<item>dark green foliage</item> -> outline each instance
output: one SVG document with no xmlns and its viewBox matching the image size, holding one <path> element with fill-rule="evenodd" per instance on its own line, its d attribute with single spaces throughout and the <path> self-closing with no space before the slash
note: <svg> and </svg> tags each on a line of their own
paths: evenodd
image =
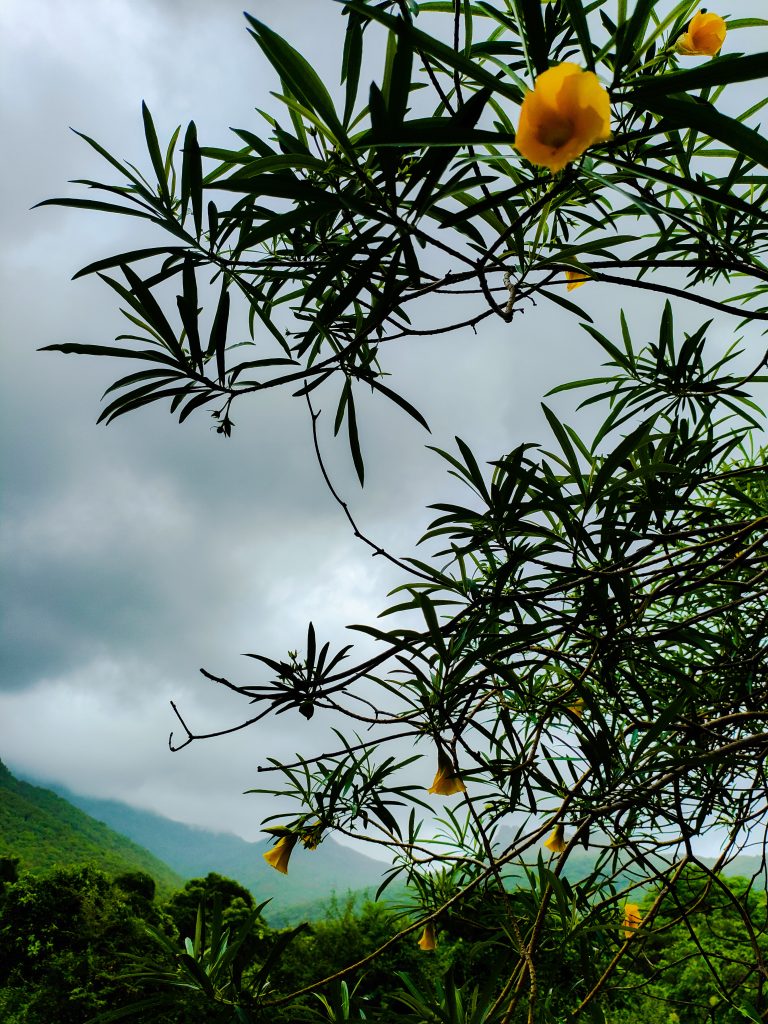
<svg viewBox="0 0 768 1024">
<path fill-rule="evenodd" d="M 0 1007 L 4 1008 L 3 1024 L 83 1024 L 95 1012 L 127 1000 L 132 995 L 132 987 L 114 979 L 123 967 L 125 955 L 147 946 L 143 920 L 138 917 L 120 889 L 96 867 L 60 868 L 45 876 L 22 875 L 18 881 L 6 887 L 0 899 Z M 147 909 L 157 920 L 157 912 L 148 903 Z"/>
<path fill-rule="evenodd" d="M 262 854 L 272 845 L 268 839 L 250 843 L 234 834 L 218 832 L 192 826 L 116 801 L 85 797 L 57 785 L 54 790 L 69 802 L 151 852 L 183 878 L 197 878 L 215 872 L 237 880 L 259 901 L 270 899 L 263 914 L 270 924 L 280 926 L 322 916 L 329 899 L 334 892 L 344 895 L 350 890 L 368 890 L 370 896 L 375 892 L 385 865 L 333 840 L 324 843 L 315 851 L 297 851 L 294 871 L 285 879 L 264 863 Z M 178 889 L 180 878 L 173 887 Z"/>
<path fill-rule="evenodd" d="M 234 880 L 210 872 L 205 878 L 192 879 L 186 883 L 183 889 L 175 893 L 164 907 L 176 929 L 178 937 L 182 940 L 195 934 L 198 912 L 202 906 L 207 921 L 212 922 L 217 905 L 223 927 L 229 929 L 230 934 L 236 934 L 253 918 L 254 900 L 250 892 Z M 267 924 L 259 917 L 252 924 L 238 954 L 232 965 L 239 977 L 247 964 L 259 958 L 264 949 L 264 938 L 268 931 Z"/>
<path fill-rule="evenodd" d="M 273 976 L 274 986 L 282 993 L 290 993 L 309 986 L 319 978 L 328 977 L 363 960 L 398 933 L 402 924 L 387 906 L 368 901 L 357 910 L 353 900 L 349 899 L 343 903 L 331 902 L 326 918 L 313 922 L 309 930 L 297 937 L 281 960 Z M 369 1015 L 384 1013 L 391 1004 L 394 982 L 397 972 L 405 971 L 422 982 L 439 974 L 449 962 L 449 952 L 446 946 L 436 954 L 422 952 L 417 945 L 418 934 L 410 934 L 391 946 L 382 954 L 345 977 L 350 989 L 354 989 L 356 1002 Z M 305 1007 L 316 1005 L 312 996 L 306 996 L 298 1004 Z M 332 986 L 321 989 L 329 997 Z"/>
<path fill-rule="evenodd" d="M 156 881 L 162 894 L 168 894 L 180 884 L 182 877 L 145 849 L 92 818 L 49 790 L 16 779 L 0 761 L 0 857 L 17 856 L 23 871 L 44 871 L 52 868 L 91 863 L 110 873 L 145 872 Z"/>
<path fill-rule="evenodd" d="M 642 1021 L 673 1019 L 673 1015 L 686 1024 L 736 1024 L 746 1018 L 741 1010 L 759 1006 L 766 983 L 765 973 L 768 962 L 768 916 L 765 891 L 756 891 L 752 882 L 744 877 L 720 878 L 697 866 L 691 866 L 681 877 L 638 947 L 624 980 L 628 993 L 627 1000 Z M 650 893 L 643 902 L 642 909 L 647 912 L 653 901 Z"/>
</svg>

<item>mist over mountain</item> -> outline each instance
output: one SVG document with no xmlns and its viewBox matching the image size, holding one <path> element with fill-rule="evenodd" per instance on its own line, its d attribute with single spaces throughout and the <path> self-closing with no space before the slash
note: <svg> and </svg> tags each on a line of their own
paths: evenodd
<svg viewBox="0 0 768 1024">
<path fill-rule="evenodd" d="M 315 851 L 306 851 L 300 845 L 293 851 L 288 876 L 278 873 L 263 860 L 263 853 L 273 844 L 271 839 L 249 842 L 231 833 L 217 832 L 189 825 L 116 801 L 83 796 L 55 783 L 46 782 L 46 786 L 61 800 L 144 848 L 183 878 L 200 877 L 213 872 L 235 879 L 251 891 L 258 902 L 272 899 L 264 914 L 268 920 L 282 916 L 287 908 L 310 905 L 317 910 L 335 895 L 342 899 L 351 891 L 376 889 L 387 865 L 327 838 Z"/>
<path fill-rule="evenodd" d="M 157 882 L 160 894 L 166 895 L 183 885 L 184 872 L 176 872 L 160 858 L 135 841 L 85 812 L 51 790 L 17 779 L 0 760 L 0 856 L 20 858 L 20 870 L 41 873 L 53 868 L 85 864 L 92 864 L 110 874 L 140 871 L 149 873 Z"/>
</svg>

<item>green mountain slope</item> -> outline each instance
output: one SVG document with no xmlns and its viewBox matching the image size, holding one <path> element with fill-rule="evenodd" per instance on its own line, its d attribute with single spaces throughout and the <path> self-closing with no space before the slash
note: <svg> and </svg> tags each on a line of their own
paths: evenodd
<svg viewBox="0 0 768 1024">
<path fill-rule="evenodd" d="M 316 851 L 306 851 L 299 845 L 292 855 L 288 876 L 282 875 L 266 864 L 262 855 L 272 844 L 272 840 L 249 842 L 233 834 L 216 832 L 188 825 L 115 801 L 82 796 L 55 784 L 47 783 L 70 803 L 146 848 L 185 877 L 198 877 L 214 872 L 233 878 L 249 889 L 257 902 L 272 899 L 264 914 L 269 923 L 283 924 L 308 915 L 317 917 L 335 893 L 342 901 L 348 892 L 362 890 L 375 891 L 387 866 L 331 839 L 324 841 Z"/>
<path fill-rule="evenodd" d="M 155 879 L 161 896 L 183 886 L 183 877 L 146 849 L 96 820 L 50 790 L 16 779 L 0 760 L 0 856 L 16 856 L 20 858 L 22 871 L 41 872 L 55 867 L 91 863 L 111 874 L 133 871 L 146 871 Z"/>
</svg>

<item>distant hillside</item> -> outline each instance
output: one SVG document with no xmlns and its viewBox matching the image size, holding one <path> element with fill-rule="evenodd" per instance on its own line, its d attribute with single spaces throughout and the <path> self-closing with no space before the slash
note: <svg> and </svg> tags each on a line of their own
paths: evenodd
<svg viewBox="0 0 768 1024">
<path fill-rule="evenodd" d="M 115 801 L 81 796 L 53 783 L 52 788 L 69 802 L 152 852 L 185 878 L 202 876 L 214 872 L 233 878 L 248 888 L 259 902 L 272 897 L 272 903 L 265 909 L 265 917 L 269 922 L 284 923 L 295 918 L 311 907 L 316 917 L 335 893 L 341 900 L 351 891 L 370 889 L 374 893 L 387 866 L 329 838 L 311 853 L 298 846 L 291 857 L 289 874 L 284 876 L 267 865 L 262 856 L 272 843 L 269 839 L 250 843 L 237 836 L 194 827 Z"/>
<path fill-rule="evenodd" d="M 133 871 L 146 871 L 155 879 L 161 896 L 183 886 L 183 877 L 146 849 L 91 817 L 52 791 L 15 778 L 0 760 L 0 856 L 16 856 L 20 858 L 22 871 L 46 871 L 54 867 L 90 863 L 111 874 Z"/>
</svg>

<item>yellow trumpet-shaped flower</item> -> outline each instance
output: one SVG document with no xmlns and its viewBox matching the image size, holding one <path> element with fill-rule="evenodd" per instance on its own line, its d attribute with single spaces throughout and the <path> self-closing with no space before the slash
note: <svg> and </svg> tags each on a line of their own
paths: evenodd
<svg viewBox="0 0 768 1024">
<path fill-rule="evenodd" d="M 438 754 L 438 768 L 432 786 L 428 789 L 428 793 L 443 796 L 449 796 L 459 793 L 466 792 L 466 787 L 460 777 L 456 774 L 452 764 L 447 756 L 441 750 Z"/>
<path fill-rule="evenodd" d="M 639 905 L 632 903 L 625 903 L 623 925 L 625 937 L 630 936 L 634 930 L 638 928 L 642 922 L 642 917 L 640 913 Z"/>
<path fill-rule="evenodd" d="M 321 842 L 324 826 L 320 821 L 316 821 L 312 825 L 308 826 L 306 831 L 302 833 L 300 838 L 305 849 L 311 850 L 315 850 Z"/>
<path fill-rule="evenodd" d="M 558 824 L 543 845 L 553 853 L 558 854 L 562 854 L 566 848 L 566 843 L 564 837 L 564 825 Z"/>
<path fill-rule="evenodd" d="M 575 702 L 566 709 L 578 718 L 582 718 L 585 705 L 585 702 L 583 698 L 577 698 Z"/>
<path fill-rule="evenodd" d="M 574 63 L 564 62 L 540 74 L 535 83 L 534 89 L 526 94 L 522 103 L 515 145 L 523 157 L 537 166 L 543 166 L 555 173 L 580 156 L 591 146 L 610 137 L 610 106 L 608 94 L 593 72 L 585 71 Z"/>
<path fill-rule="evenodd" d="M 571 291 L 581 286 L 591 279 L 586 275 L 579 271 L 573 270 L 566 270 L 565 275 L 567 282 L 567 290 Z"/>
<path fill-rule="evenodd" d="M 264 858 L 271 867 L 284 874 L 288 874 L 288 865 L 291 854 L 298 840 L 298 836 L 292 835 L 283 835 L 278 841 L 275 846 L 263 854 Z"/>
<path fill-rule="evenodd" d="M 716 55 L 723 45 L 727 32 L 726 23 L 720 15 L 710 12 L 699 11 L 693 18 L 689 24 L 686 32 L 679 36 L 675 44 L 676 51 L 684 56 Z"/>
<path fill-rule="evenodd" d="M 419 948 L 425 951 L 431 951 L 436 949 L 437 943 L 436 935 L 434 925 L 432 922 L 428 922 L 424 927 L 423 931 L 418 943 Z"/>
</svg>

